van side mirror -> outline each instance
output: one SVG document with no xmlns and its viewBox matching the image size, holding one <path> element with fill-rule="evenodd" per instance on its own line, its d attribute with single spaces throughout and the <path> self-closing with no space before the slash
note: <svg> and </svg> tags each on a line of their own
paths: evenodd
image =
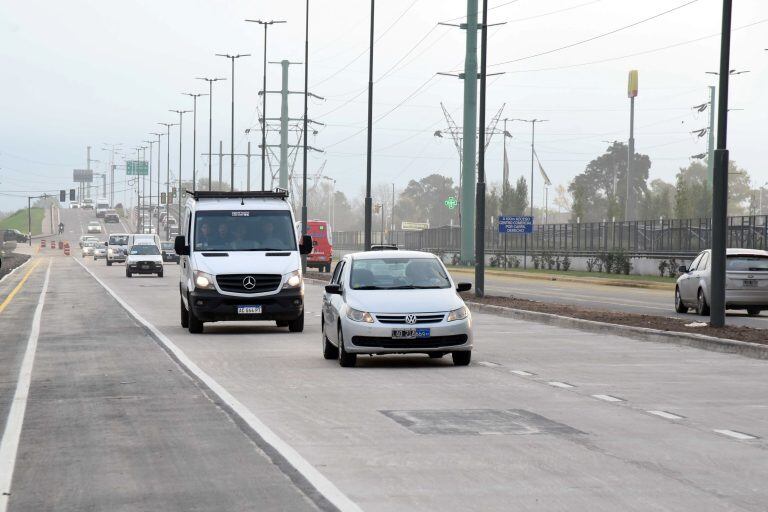
<svg viewBox="0 0 768 512">
<path fill-rule="evenodd" d="M 325 286 L 325 289 L 326 293 L 331 294 L 341 295 L 342 293 L 342 289 L 340 284 L 336 283 L 334 284 L 329 284 Z"/>
<path fill-rule="evenodd" d="M 301 243 L 299 249 L 301 255 L 307 255 L 311 253 L 313 249 L 312 239 L 310 235 L 303 235 Z"/>
<path fill-rule="evenodd" d="M 680 266 L 679 265 L 678 272 L 682 274 L 687 273 L 688 273 L 688 268 L 684 265 Z"/>
<path fill-rule="evenodd" d="M 108 246 L 109 244 L 107 240 L 105 243 L 104 241 L 104 246 Z"/>
<path fill-rule="evenodd" d="M 174 248 L 175 252 L 179 255 L 190 255 L 190 248 L 186 245 L 186 241 L 184 236 L 176 236 L 174 242 Z"/>
<path fill-rule="evenodd" d="M 458 293 L 470 291 L 472 287 L 472 284 L 467 282 L 461 282 L 463 283 L 458 283 L 456 289 Z"/>
</svg>

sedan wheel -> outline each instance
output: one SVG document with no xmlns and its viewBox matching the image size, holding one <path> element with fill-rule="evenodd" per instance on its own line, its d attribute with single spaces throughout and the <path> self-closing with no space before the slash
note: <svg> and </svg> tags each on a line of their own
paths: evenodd
<svg viewBox="0 0 768 512">
<path fill-rule="evenodd" d="M 749 316 L 756 316 L 760 315 L 761 311 L 762 310 L 758 307 L 748 307 L 747 310 Z"/>
<path fill-rule="evenodd" d="M 676 287 L 675 292 L 675 311 L 682 314 L 687 313 L 689 308 L 683 304 L 680 294 L 679 288 Z"/>
<path fill-rule="evenodd" d="M 324 317 L 321 320 L 321 334 L 323 349 L 323 353 L 324 359 L 329 360 L 337 359 L 339 356 L 339 352 L 338 348 L 331 343 L 327 336 L 325 332 L 325 328 Z"/>
<path fill-rule="evenodd" d="M 340 366 L 345 367 L 354 367 L 356 364 L 357 354 L 351 354 L 347 352 L 344 347 L 343 335 L 340 325 L 338 331 L 338 359 Z"/>
<path fill-rule="evenodd" d="M 710 310 L 709 306 L 706 301 L 706 298 L 702 289 L 699 289 L 697 296 L 697 305 L 696 310 L 697 314 L 703 316 L 707 316 L 710 314 Z"/>
</svg>

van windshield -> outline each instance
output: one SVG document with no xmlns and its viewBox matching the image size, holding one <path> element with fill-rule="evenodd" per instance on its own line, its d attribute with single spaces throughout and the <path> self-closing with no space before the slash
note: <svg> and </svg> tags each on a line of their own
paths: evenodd
<svg viewBox="0 0 768 512">
<path fill-rule="evenodd" d="M 196 215 L 194 245 L 194 251 L 296 251 L 296 241 L 289 211 L 225 210 L 223 211 L 198 211 Z"/>
</svg>

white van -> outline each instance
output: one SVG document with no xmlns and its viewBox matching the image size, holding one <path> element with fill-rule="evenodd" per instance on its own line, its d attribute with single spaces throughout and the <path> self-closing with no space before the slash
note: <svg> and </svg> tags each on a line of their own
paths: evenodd
<svg viewBox="0 0 768 512">
<path fill-rule="evenodd" d="M 301 256 L 312 251 L 311 236 L 303 237 L 300 244 L 294 229 L 294 217 L 287 199 L 288 192 L 279 189 L 274 192 L 189 192 L 182 216 L 181 235 L 175 238 L 175 250 L 181 260 L 180 293 L 181 325 L 193 333 L 202 333 L 204 322 L 265 320 L 276 321 L 278 326 L 287 326 L 291 332 L 302 332 L 304 325 L 304 287 L 301 269 Z"/>
<path fill-rule="evenodd" d="M 96 202 L 95 210 L 97 218 L 104 218 L 107 210 L 110 208 L 109 202 L 103 198 L 99 198 Z"/>
</svg>

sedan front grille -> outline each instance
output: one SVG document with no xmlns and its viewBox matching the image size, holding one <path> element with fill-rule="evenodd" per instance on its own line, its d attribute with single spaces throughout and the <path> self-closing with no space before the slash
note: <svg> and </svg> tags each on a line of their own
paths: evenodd
<svg viewBox="0 0 768 512">
<path fill-rule="evenodd" d="M 222 291 L 237 293 L 263 293 L 277 290 L 282 280 L 282 276 L 269 274 L 268 275 L 252 274 L 229 274 L 227 275 L 221 275 L 217 276 L 217 282 Z M 246 284 L 253 284 L 253 286 L 246 287 Z"/>
<path fill-rule="evenodd" d="M 406 317 L 411 315 L 401 314 L 377 314 L 376 318 L 380 323 L 387 324 L 403 324 L 407 325 L 426 324 L 432 324 L 441 322 L 445 317 L 445 313 L 425 313 L 423 314 L 415 314 L 416 321 L 411 323 L 407 322 Z"/>
</svg>

